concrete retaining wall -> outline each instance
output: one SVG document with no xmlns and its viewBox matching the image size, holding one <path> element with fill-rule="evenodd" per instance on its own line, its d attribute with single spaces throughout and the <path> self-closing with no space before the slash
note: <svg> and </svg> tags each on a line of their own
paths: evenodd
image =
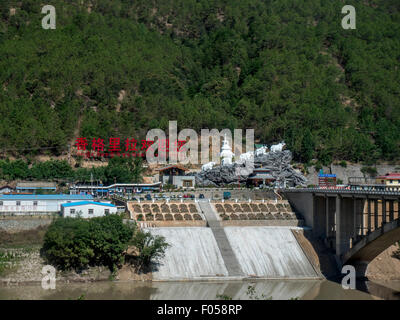
<svg viewBox="0 0 400 320">
<path fill-rule="evenodd" d="M 137 221 L 137 222 L 142 228 L 161 227 L 206 227 L 207 222 L 205 220 L 187 221 L 182 220 L 180 221 Z"/>
<path fill-rule="evenodd" d="M 221 220 L 220 223 L 222 227 L 235 226 L 281 226 L 300 227 L 304 225 L 304 220 Z"/>
<path fill-rule="evenodd" d="M 10 233 L 14 233 L 24 231 L 33 230 L 41 226 L 47 226 L 54 220 L 46 216 L 42 217 L 30 217 L 32 218 L 27 217 L 1 218 L 0 221 L 0 231 L 5 231 Z"/>
<path fill-rule="evenodd" d="M 348 184 L 348 177 L 362 177 L 365 175 L 361 171 L 363 165 L 359 164 L 349 164 L 345 167 L 338 165 L 332 165 L 328 167 L 323 167 L 324 173 L 329 173 L 336 174 L 338 179 L 342 180 L 344 184 Z M 391 165 L 384 164 L 376 166 L 378 176 L 379 175 L 383 175 L 389 172 L 393 172 L 398 171 L 395 169 L 400 167 L 400 164 L 396 165 Z M 306 177 L 308 180 L 308 184 L 318 185 L 318 173 L 313 166 L 309 168 L 309 173 Z"/>
<path fill-rule="evenodd" d="M 297 212 L 301 214 L 305 221 L 305 225 L 312 228 L 314 227 L 313 206 L 313 197 L 312 193 L 306 193 L 287 192 L 285 195 L 291 205 Z"/>
</svg>

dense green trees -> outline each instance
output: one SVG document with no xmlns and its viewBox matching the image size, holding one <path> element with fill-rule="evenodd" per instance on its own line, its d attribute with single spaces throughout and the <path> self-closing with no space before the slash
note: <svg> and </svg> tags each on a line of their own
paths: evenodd
<svg viewBox="0 0 400 320">
<path fill-rule="evenodd" d="M 107 215 L 107 216 L 88 219 L 76 218 L 59 218 L 52 222 L 47 231 L 44 237 L 43 247 L 41 252 L 46 261 L 61 270 L 71 270 L 69 269 L 81 270 L 91 266 L 108 266 L 112 272 L 120 267 L 127 259 L 129 263 L 133 263 L 142 271 L 163 256 L 168 245 L 164 237 L 158 236 L 154 236 L 137 228 L 137 226 L 132 224 L 125 224 L 120 216 L 116 215 Z M 136 254 L 127 254 L 128 246 L 133 246 Z"/>
<path fill-rule="evenodd" d="M 68 150 L 76 127 L 81 123 L 79 135 L 87 138 L 134 137 L 143 140 L 148 129 L 158 127 L 165 129 L 169 120 L 178 120 L 179 128 L 254 128 L 257 138 L 268 144 L 284 138 L 297 160 L 306 161 L 315 157 L 324 163 L 337 159 L 375 161 L 379 159 L 396 160 L 400 151 L 400 4 L 396 0 L 353 1 L 357 14 L 357 30 L 342 30 L 341 23 L 343 2 L 311 0 L 219 1 L 195 0 L 134 1 L 116 0 L 50 1 L 57 8 L 57 30 L 41 30 L 40 2 L 9 0 L 1 3 L 0 12 L 0 151 L 28 154 L 50 152 L 57 155 Z M 125 93 L 123 101 L 117 101 L 123 89 Z M 121 175 L 115 167 L 110 175 Z M 9 8 L 17 8 L 12 16 Z"/>
<path fill-rule="evenodd" d="M 107 166 L 89 168 L 80 168 L 74 169 L 64 160 L 51 160 L 42 162 L 38 162 L 28 165 L 28 163 L 20 159 L 15 161 L 5 160 L 0 160 L 0 179 L 9 181 L 16 180 L 53 180 L 63 182 L 90 182 L 93 177 L 94 184 L 98 181 L 104 184 L 111 184 L 115 182 L 141 182 L 144 169 L 141 158 L 130 158 L 114 157 L 108 162 Z"/>
<path fill-rule="evenodd" d="M 136 248 L 137 253 L 135 257 L 130 257 L 129 260 L 136 266 L 139 271 L 147 271 L 146 269 L 153 263 L 164 257 L 165 251 L 169 246 L 164 237 L 162 236 L 153 235 L 149 232 L 144 231 L 140 229 L 137 229 L 130 243 L 132 245 Z"/>
<path fill-rule="evenodd" d="M 124 224 L 121 217 L 117 215 L 107 215 L 109 216 L 94 218 L 87 220 L 80 218 L 61 218 L 54 221 L 49 227 L 45 235 L 42 252 L 48 262 L 59 269 L 64 270 L 74 269 L 79 270 L 86 268 L 90 266 L 103 265 L 108 267 L 113 271 L 123 263 L 123 253 L 127 250 L 129 242 L 133 235 L 133 228 L 128 225 Z"/>
</svg>

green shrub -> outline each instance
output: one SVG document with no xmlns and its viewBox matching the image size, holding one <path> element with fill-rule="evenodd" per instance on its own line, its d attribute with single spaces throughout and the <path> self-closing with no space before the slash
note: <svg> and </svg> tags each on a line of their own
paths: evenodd
<svg viewBox="0 0 400 320">
<path fill-rule="evenodd" d="M 137 254 L 134 258 L 135 261 L 139 270 L 143 270 L 149 267 L 151 263 L 157 262 L 161 258 L 164 256 L 166 250 L 169 245 L 165 240 L 164 236 L 153 235 L 149 232 L 138 229 L 135 234 L 130 244 L 134 246 L 137 250 Z"/>
<path fill-rule="evenodd" d="M 0 276 L 3 276 L 6 272 L 7 270 L 12 269 L 21 258 L 21 253 L 17 252 L 9 252 L 1 250 L 0 251 Z"/>
<path fill-rule="evenodd" d="M 343 160 L 338 164 L 342 167 L 345 168 L 347 167 L 347 162 Z"/>
<path fill-rule="evenodd" d="M 128 244 L 133 235 L 133 228 L 128 225 L 124 224 L 121 217 L 117 215 L 107 215 L 109 216 L 93 218 L 89 220 L 85 220 L 81 218 L 63 218 L 55 220 L 49 227 L 45 235 L 42 254 L 49 263 L 62 270 L 68 270 L 72 269 L 79 270 L 86 268 L 89 266 L 102 265 L 109 267 L 113 271 L 122 264 L 124 251 L 128 248 Z"/>
<path fill-rule="evenodd" d="M 361 172 L 364 174 L 366 174 L 372 177 L 375 177 L 377 174 L 377 169 L 374 167 L 368 166 L 366 166 L 361 168 Z"/>
</svg>

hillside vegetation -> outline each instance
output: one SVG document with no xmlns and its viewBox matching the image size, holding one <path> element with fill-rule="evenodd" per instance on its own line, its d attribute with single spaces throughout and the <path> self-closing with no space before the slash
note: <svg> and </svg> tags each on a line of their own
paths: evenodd
<svg viewBox="0 0 400 320">
<path fill-rule="evenodd" d="M 321 0 L 245 0 L 237 1 L 215 0 L 136 0 L 72 0 L 66 1 L 50 0 L 45 3 L 54 5 L 57 11 L 57 30 L 41 29 L 41 2 L 34 0 L 14 1 L 1 0 L 0 7 L 0 149 L 4 154 L 31 155 L 46 152 L 56 156 L 66 152 L 76 137 L 96 138 L 129 137 L 144 139 L 148 128 L 167 128 L 169 120 L 177 120 L 179 129 L 224 128 L 255 128 L 256 139 L 269 144 L 284 139 L 298 161 L 308 162 L 314 157 L 327 164 L 335 159 L 374 162 L 378 160 L 396 160 L 400 151 L 400 2 L 396 0 L 331 1 Z M 357 9 L 357 30 L 344 30 L 341 26 L 343 4 L 351 4 Z"/>
</svg>

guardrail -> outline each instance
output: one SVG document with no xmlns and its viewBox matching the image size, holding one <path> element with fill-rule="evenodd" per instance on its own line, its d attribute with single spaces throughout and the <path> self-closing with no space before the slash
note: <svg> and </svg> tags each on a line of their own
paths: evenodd
<svg viewBox="0 0 400 320">
<path fill-rule="evenodd" d="M 377 190 L 367 190 L 343 189 L 321 188 L 294 188 L 290 189 L 281 189 L 280 191 L 284 192 L 299 193 L 305 192 L 312 193 L 336 193 L 357 194 L 364 194 L 385 195 L 391 195 L 400 196 L 400 191 Z"/>
</svg>

